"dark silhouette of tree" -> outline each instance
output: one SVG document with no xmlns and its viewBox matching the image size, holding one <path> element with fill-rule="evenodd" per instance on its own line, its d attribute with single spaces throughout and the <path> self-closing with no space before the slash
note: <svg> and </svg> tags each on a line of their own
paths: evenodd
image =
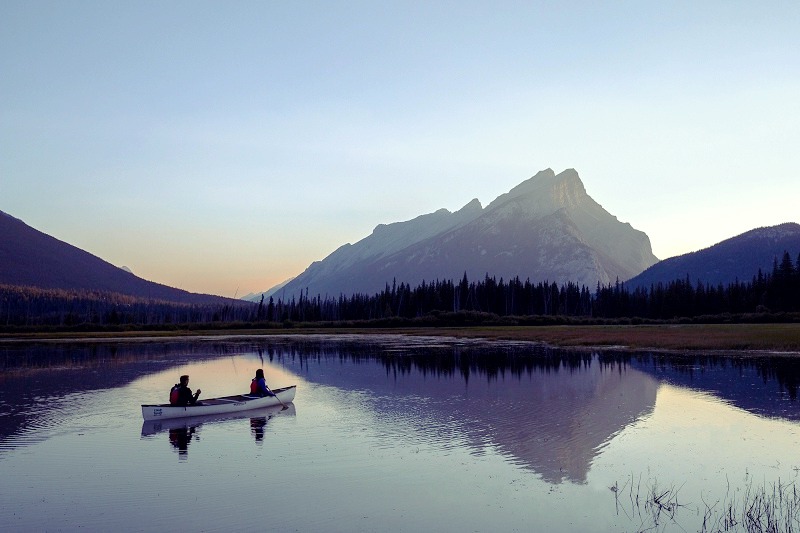
<svg viewBox="0 0 800 533">
<path fill-rule="evenodd" d="M 592 319 L 678 320 L 700 317 L 723 317 L 727 315 L 800 312 L 800 254 L 795 264 L 786 251 L 780 259 L 775 258 L 771 273 L 766 274 L 760 270 L 748 281 L 736 280 L 726 286 L 694 282 L 688 276 L 668 282 L 630 290 L 619 280 L 607 285 L 597 284 L 594 290 L 569 282 L 560 285 L 554 282 L 496 278 L 487 273 L 480 282 L 469 282 L 466 271 L 458 283 L 451 279 L 424 281 L 416 287 L 394 279 L 379 293 L 310 297 L 308 288 L 289 300 L 271 297 L 265 307 L 263 295 L 259 303 L 235 301 L 222 305 L 181 304 L 99 291 L 71 291 L 0 285 L 0 325 L 37 327 L 46 326 L 76 327 L 83 325 L 124 327 L 129 325 L 148 326 L 215 323 L 271 323 L 286 326 L 298 322 L 319 322 L 388 321 L 384 325 L 399 324 L 409 320 L 446 317 L 460 323 L 516 317 L 518 323 L 551 323 L 568 318 Z"/>
</svg>

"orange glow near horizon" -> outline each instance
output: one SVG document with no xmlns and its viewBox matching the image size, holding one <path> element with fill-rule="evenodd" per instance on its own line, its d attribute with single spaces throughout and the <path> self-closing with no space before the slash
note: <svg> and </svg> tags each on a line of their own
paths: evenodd
<svg viewBox="0 0 800 533">
<path fill-rule="evenodd" d="M 190 376 L 189 387 L 193 390 L 201 389 L 202 393 L 201 398 L 211 398 L 240 393 L 249 392 L 250 383 L 258 368 L 263 368 L 268 386 L 272 388 L 278 388 L 298 384 L 299 378 L 279 365 L 271 363 L 266 358 L 263 363 L 251 354 L 242 353 L 212 360 L 193 362 L 188 362 L 184 365 L 166 370 L 159 374 L 155 374 L 149 379 L 164 380 L 164 389 L 168 389 L 172 384 L 177 383 L 181 375 L 186 374 Z"/>
</svg>

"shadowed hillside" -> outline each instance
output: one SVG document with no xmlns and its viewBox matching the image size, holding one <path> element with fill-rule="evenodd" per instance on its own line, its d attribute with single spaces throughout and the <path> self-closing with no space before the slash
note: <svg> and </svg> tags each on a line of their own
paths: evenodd
<svg viewBox="0 0 800 533">
<path fill-rule="evenodd" d="M 141 298 L 189 304 L 220 304 L 231 303 L 230 299 L 212 295 L 193 293 L 142 279 L 91 254 L 30 227 L 20 220 L 0 211 L 0 284 L 66 290 L 111 292 Z"/>
<path fill-rule="evenodd" d="M 796 223 L 785 223 L 779 225 L 754 229 L 726 240 L 702 250 L 663 260 L 626 282 L 626 286 L 630 289 L 641 287 L 647 288 L 658 283 L 664 284 L 677 279 L 684 279 L 688 276 L 692 283 L 699 282 L 714 285 L 725 285 L 739 281 L 743 282 L 750 281 L 760 269 L 764 274 L 771 272 L 775 261 L 780 261 L 786 251 L 794 260 L 800 252 L 800 225 Z"/>
</svg>

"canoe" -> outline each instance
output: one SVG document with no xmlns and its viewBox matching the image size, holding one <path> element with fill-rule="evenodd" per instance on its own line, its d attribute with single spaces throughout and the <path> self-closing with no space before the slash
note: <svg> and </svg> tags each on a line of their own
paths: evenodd
<svg viewBox="0 0 800 533">
<path fill-rule="evenodd" d="M 264 408 L 258 408 L 228 413 L 171 418 L 161 418 L 142 421 L 141 437 L 149 437 L 165 431 L 197 429 L 204 425 L 211 425 L 219 423 L 250 418 L 252 420 L 260 418 L 268 420 L 275 416 L 296 416 L 296 410 L 293 403 L 288 403 L 285 410 L 280 404 Z"/>
<path fill-rule="evenodd" d="M 168 404 L 142 404 L 142 415 L 145 421 L 153 420 L 223 414 L 279 405 L 279 400 L 286 404 L 292 402 L 295 396 L 296 385 L 284 388 L 272 389 L 277 396 L 260 397 L 247 394 L 207 399 L 201 399 L 196 405 L 178 406 Z"/>
</svg>

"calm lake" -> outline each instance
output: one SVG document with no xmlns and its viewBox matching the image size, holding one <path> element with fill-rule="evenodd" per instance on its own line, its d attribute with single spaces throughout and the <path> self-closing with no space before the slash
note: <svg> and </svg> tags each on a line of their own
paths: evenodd
<svg viewBox="0 0 800 533">
<path fill-rule="evenodd" d="M 800 402 L 800 357 L 738 357 L 557 350 L 529 344 L 397 336 L 363 337 L 299 336 L 57 343 L 0 343 L 0 528 L 4 531 L 162 531 L 175 528 L 185 531 L 650 531 L 747 530 L 742 508 L 773 514 L 795 529 L 800 528 Z M 140 403 L 164 403 L 181 373 L 191 375 L 190 387 L 202 389 L 201 399 L 246 392 L 256 368 L 264 368 L 270 387 L 297 384 L 297 397 L 289 407 L 246 412 L 230 418 L 152 423 L 142 421 Z"/>
</svg>

